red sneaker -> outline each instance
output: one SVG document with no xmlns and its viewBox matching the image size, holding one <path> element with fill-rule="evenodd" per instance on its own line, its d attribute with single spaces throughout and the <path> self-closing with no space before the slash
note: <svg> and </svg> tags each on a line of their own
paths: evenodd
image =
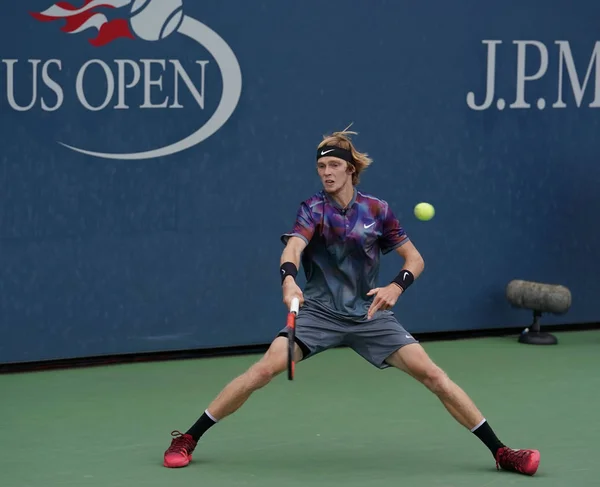
<svg viewBox="0 0 600 487">
<path fill-rule="evenodd" d="M 170 447 L 164 452 L 164 466 L 170 468 L 178 468 L 187 466 L 192 459 L 192 453 L 196 447 L 197 443 L 190 434 L 182 434 L 180 431 L 174 431 L 170 434 L 175 438 L 171 442 Z"/>
<path fill-rule="evenodd" d="M 531 476 L 535 474 L 539 466 L 540 460 L 540 452 L 537 450 L 517 450 L 505 447 L 499 449 L 496 455 L 496 463 L 497 469 L 501 468 L 505 470 L 516 472 Z"/>
</svg>

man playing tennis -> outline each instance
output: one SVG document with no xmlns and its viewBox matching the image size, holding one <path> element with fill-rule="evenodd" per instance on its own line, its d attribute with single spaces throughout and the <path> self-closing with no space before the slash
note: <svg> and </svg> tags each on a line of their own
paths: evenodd
<svg viewBox="0 0 600 487">
<path fill-rule="evenodd" d="M 285 246 L 282 254 L 280 270 L 282 281 L 283 300 L 289 309 L 293 297 L 299 297 L 302 308 L 296 319 L 296 338 L 295 361 L 299 362 L 338 345 L 347 345 L 376 367 L 381 369 L 392 367 L 402 370 L 420 382 L 437 396 L 454 419 L 477 436 L 489 449 L 496 461 L 496 467 L 533 476 L 539 467 L 540 453 L 536 450 L 516 450 L 506 447 L 496 436 L 489 424 L 465 392 L 448 377 L 428 356 L 422 347 L 399 323 L 391 310 L 399 298 L 424 270 L 423 258 L 408 237 L 386 202 L 356 190 L 361 174 L 372 162 L 368 155 L 357 151 L 350 137 L 354 133 L 346 130 L 324 137 L 317 149 L 317 170 L 324 188 L 301 204 L 292 231 L 281 236 Z M 287 368 L 287 340 L 284 328 L 260 360 L 226 386 L 185 434 L 174 430 L 170 447 L 164 452 L 164 466 L 181 467 L 188 465 L 199 438 L 211 427 L 239 409 L 254 392 L 263 387 Z M 376 287 L 379 270 L 379 255 L 396 251 L 404 259 L 404 265 L 394 280 L 385 286 Z M 304 291 L 300 289 L 295 280 L 301 262 L 307 279 Z"/>
</svg>

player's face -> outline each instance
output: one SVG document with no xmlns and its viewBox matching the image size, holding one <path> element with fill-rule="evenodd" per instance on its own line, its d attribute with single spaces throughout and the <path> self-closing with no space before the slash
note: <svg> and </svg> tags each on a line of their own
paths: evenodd
<svg viewBox="0 0 600 487">
<path fill-rule="evenodd" d="M 334 157 L 323 157 L 318 160 L 317 165 L 318 174 L 321 179 L 324 189 L 329 193 L 334 193 L 339 191 L 348 185 L 352 185 L 352 174 L 349 168 L 349 164 L 342 159 Z"/>
</svg>

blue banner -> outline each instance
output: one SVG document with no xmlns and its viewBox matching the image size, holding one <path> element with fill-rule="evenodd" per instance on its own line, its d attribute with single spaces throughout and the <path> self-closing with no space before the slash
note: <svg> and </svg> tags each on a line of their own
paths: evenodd
<svg viewBox="0 0 600 487">
<path fill-rule="evenodd" d="M 545 324 L 598 322 L 600 315 L 593 303 L 600 290 L 594 271 L 600 264 L 599 194 L 600 176 L 598 127 L 600 100 L 600 5 L 593 2 L 475 2 L 326 2 L 146 0 L 35 0 L 5 4 L 0 21 L 0 294 L 0 363 L 150 351 L 223 347 L 270 342 L 285 318 L 278 272 L 282 233 L 290 230 L 299 204 L 320 188 L 313 153 L 322 135 L 353 124 L 356 145 L 375 159 L 358 188 L 388 201 L 426 261 L 426 271 L 395 307 L 400 320 L 412 333 L 528 325 L 531 317 L 527 311 L 511 309 L 503 293 L 510 279 L 527 279 L 569 286 L 574 302 L 567 315 L 544 317 Z M 427 223 L 416 220 L 412 210 L 421 200 L 434 204 L 437 216 Z M 391 280 L 402 264 L 397 256 L 387 255 L 382 262 L 381 283 Z"/>
</svg>

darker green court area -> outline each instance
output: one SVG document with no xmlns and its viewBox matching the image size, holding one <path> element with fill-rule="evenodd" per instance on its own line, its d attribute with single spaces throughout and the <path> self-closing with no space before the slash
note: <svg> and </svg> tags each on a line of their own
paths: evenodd
<svg viewBox="0 0 600 487">
<path fill-rule="evenodd" d="M 491 338 L 427 343 L 423 345 L 435 361 L 474 399 L 502 441 L 515 448 L 537 448 L 542 452 L 541 466 L 535 478 L 495 470 L 495 461 L 481 442 L 452 419 L 435 396 L 415 381 L 397 370 L 378 371 L 349 349 L 334 349 L 297 366 L 297 380 L 289 383 L 283 374 L 265 389 L 258 391 L 239 412 L 212 428 L 200 442 L 190 466 L 176 471 L 162 467 L 162 457 L 174 429 L 185 431 L 226 383 L 259 358 L 250 356 L 124 365 L 0 376 L 0 484 L 4 487 L 116 487 L 213 486 L 217 487 L 326 486 L 474 487 L 531 485 L 549 487 L 598 486 L 597 447 L 600 430 L 600 331 L 557 333 L 558 347 L 537 347 L 518 344 L 515 337 Z"/>
</svg>

